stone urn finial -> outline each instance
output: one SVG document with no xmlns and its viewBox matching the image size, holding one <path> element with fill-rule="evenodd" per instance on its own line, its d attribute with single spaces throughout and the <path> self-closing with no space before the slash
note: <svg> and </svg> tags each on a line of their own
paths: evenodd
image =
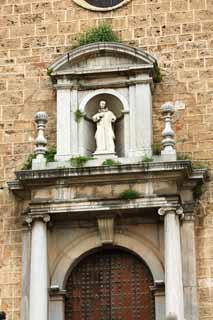
<svg viewBox="0 0 213 320">
<path fill-rule="evenodd" d="M 44 155 L 47 149 L 46 150 L 47 141 L 45 137 L 44 138 L 44 133 L 47 121 L 48 121 L 48 118 L 46 113 L 42 111 L 38 112 L 37 112 L 34 119 L 37 126 L 37 137 L 35 140 L 36 147 L 35 148 L 36 160 L 42 160 L 44 159 Z"/>
<path fill-rule="evenodd" d="M 173 161 L 176 160 L 176 151 L 174 147 L 175 146 L 174 133 L 171 126 L 172 119 L 172 115 L 173 115 L 175 110 L 172 102 L 167 102 L 161 106 L 160 110 L 165 122 L 165 127 L 162 133 L 163 138 L 162 143 L 163 149 L 161 153 L 161 154 L 165 159 L 169 161 L 169 160 Z"/>
</svg>

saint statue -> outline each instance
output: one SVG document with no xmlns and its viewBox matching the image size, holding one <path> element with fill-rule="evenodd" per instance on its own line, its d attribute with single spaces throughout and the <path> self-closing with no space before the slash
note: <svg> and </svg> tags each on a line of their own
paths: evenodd
<svg viewBox="0 0 213 320">
<path fill-rule="evenodd" d="M 100 108 L 96 114 L 92 117 L 93 121 L 97 123 L 97 127 L 95 135 L 96 145 L 96 149 L 95 154 L 114 154 L 115 152 L 115 146 L 114 141 L 115 137 L 114 132 L 112 127 L 112 123 L 116 122 L 116 117 L 113 112 L 110 111 L 106 106 L 106 101 L 102 100 L 104 101 L 100 101 L 100 105 L 99 103 Z"/>
</svg>

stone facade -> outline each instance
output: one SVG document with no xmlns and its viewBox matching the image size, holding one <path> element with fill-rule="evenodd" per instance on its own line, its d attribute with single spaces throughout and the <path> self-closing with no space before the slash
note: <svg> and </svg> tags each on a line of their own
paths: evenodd
<svg viewBox="0 0 213 320">
<path fill-rule="evenodd" d="M 34 114 L 40 110 L 45 110 L 49 117 L 47 136 L 50 145 L 55 145 L 55 122 L 56 98 L 47 70 L 49 64 L 76 45 L 79 32 L 103 22 L 109 23 L 123 42 L 143 49 L 154 56 L 160 64 L 163 76 L 162 82 L 155 85 L 154 96 L 154 113 L 153 118 L 155 143 L 161 141 L 162 122 L 160 118 L 160 105 L 166 101 L 176 102 L 177 109 L 174 128 L 176 133 L 177 151 L 181 153 L 189 153 L 192 159 L 210 165 L 210 177 L 213 155 L 212 146 L 213 130 L 212 92 L 213 84 L 213 4 L 210 0 L 204 1 L 189 0 L 171 1 L 154 1 L 132 0 L 128 4 L 113 11 L 99 13 L 85 10 L 70 0 L 53 1 L 9 0 L 1 0 L 0 11 L 0 170 L 1 174 L 0 183 L 1 242 L 0 294 L 1 309 L 5 311 L 9 320 L 19 320 L 21 305 L 21 266 L 22 228 L 20 217 L 23 204 L 8 191 L 7 181 L 14 179 L 14 171 L 21 168 L 28 155 L 32 151 L 35 132 L 33 121 Z M 213 267 L 213 249 L 211 232 L 213 228 L 212 199 L 213 186 L 211 180 L 206 185 L 204 194 L 197 207 L 196 234 L 197 277 L 199 290 L 199 319 L 210 320 L 213 316 L 213 287 L 212 283 Z"/>
</svg>

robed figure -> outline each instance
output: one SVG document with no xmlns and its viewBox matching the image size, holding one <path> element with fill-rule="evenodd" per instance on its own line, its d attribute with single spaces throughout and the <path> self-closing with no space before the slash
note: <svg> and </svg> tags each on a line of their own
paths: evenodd
<svg viewBox="0 0 213 320">
<path fill-rule="evenodd" d="M 99 107 L 100 106 L 99 110 L 92 118 L 95 123 L 96 121 L 97 127 L 95 135 L 96 145 L 96 149 L 95 154 L 114 154 L 115 152 L 115 146 L 114 141 L 115 137 L 114 132 L 112 127 L 112 123 L 116 122 L 116 117 L 113 112 L 110 111 L 106 106 L 106 101 L 100 101 Z"/>
</svg>

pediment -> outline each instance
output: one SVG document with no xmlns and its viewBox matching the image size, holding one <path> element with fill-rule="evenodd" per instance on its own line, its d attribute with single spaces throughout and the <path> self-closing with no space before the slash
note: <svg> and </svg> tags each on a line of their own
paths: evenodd
<svg viewBox="0 0 213 320">
<path fill-rule="evenodd" d="M 139 70 L 153 70 L 156 60 L 150 55 L 146 53 L 142 50 L 131 47 L 123 44 L 117 43 L 94 43 L 77 48 L 65 54 L 51 65 L 49 66 L 49 70 L 51 70 L 51 76 L 56 77 L 62 75 L 76 75 L 91 74 L 109 72 L 120 72 L 127 71 L 129 72 Z"/>
</svg>

